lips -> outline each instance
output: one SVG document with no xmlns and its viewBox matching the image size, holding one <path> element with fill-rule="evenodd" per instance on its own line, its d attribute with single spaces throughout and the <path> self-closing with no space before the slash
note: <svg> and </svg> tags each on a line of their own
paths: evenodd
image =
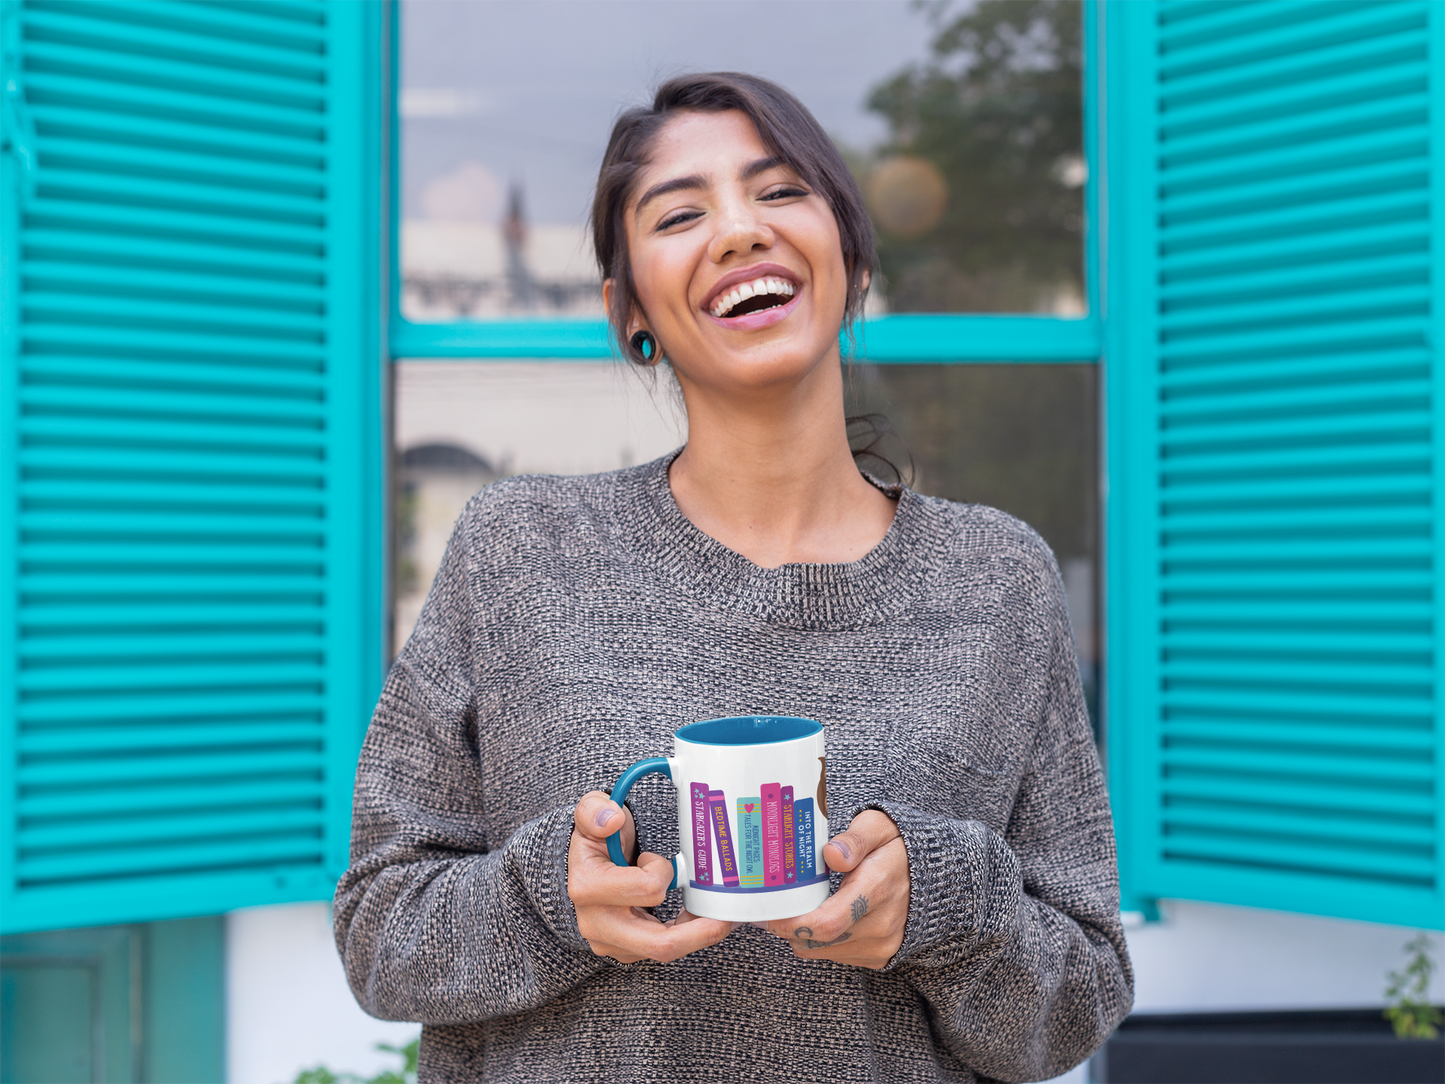
<svg viewBox="0 0 1445 1084">
<path fill-rule="evenodd" d="M 785 268 L 774 264 L 759 264 L 730 273 L 716 284 L 703 308 L 714 318 L 729 325 L 737 325 L 747 317 L 790 308 L 800 289 L 796 276 Z M 757 321 L 747 320 L 749 326 Z"/>
</svg>

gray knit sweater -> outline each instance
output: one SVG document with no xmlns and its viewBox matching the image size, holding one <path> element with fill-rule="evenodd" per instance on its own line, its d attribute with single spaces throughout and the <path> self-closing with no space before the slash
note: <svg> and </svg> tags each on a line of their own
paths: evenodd
<svg viewBox="0 0 1445 1084">
<path fill-rule="evenodd" d="M 494 484 L 471 501 L 460 519 L 418 625 L 390 673 L 361 752 L 355 792 L 352 865 L 336 889 L 335 933 L 353 992 L 372 1015 L 422 1022 L 421 1081 L 785 1082 L 1033 1080 L 1060 1074 L 1095 1050 L 1131 1007 L 1132 975 L 1122 937 L 1111 816 L 1084 708 L 1060 579 L 1049 549 L 1029 527 L 995 510 L 899 492 L 895 521 L 881 544 L 857 563 L 759 568 L 693 527 L 671 499 L 666 460 L 588 478 L 518 477 Z M 812 717 L 826 724 L 830 825 L 838 832 L 864 807 L 885 811 L 902 830 L 913 890 L 902 948 L 883 971 L 795 958 L 784 941 L 748 925 L 680 962 L 621 965 L 590 952 L 567 894 L 567 852 L 575 801 L 638 759 L 671 752 L 671 731 L 698 719 L 759 712 Z M 651 776 L 631 792 L 642 848 L 669 855 L 677 849 L 676 803 L 668 782 Z M 667 919 L 681 904 L 676 891 L 656 913 Z"/>
</svg>

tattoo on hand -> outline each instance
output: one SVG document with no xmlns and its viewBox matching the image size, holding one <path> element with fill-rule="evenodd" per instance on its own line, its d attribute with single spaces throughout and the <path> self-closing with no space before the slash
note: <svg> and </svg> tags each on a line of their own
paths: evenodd
<svg viewBox="0 0 1445 1084">
<path fill-rule="evenodd" d="M 855 924 L 868 913 L 869 907 L 869 902 L 866 896 L 860 894 L 851 905 L 851 912 L 852 920 Z"/>
<path fill-rule="evenodd" d="M 851 931 L 846 931 L 836 938 L 829 941 L 820 941 L 812 938 L 812 929 L 808 927 L 798 927 L 795 931 L 795 938 L 800 941 L 806 949 L 815 950 L 827 948 L 841 943 L 851 938 Z"/>
</svg>

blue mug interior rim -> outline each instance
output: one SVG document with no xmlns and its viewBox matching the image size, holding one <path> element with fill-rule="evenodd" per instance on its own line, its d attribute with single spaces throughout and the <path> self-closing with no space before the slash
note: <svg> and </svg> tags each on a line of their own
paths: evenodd
<svg viewBox="0 0 1445 1084">
<path fill-rule="evenodd" d="M 675 732 L 677 739 L 696 744 L 723 746 L 760 745 L 786 742 L 808 737 L 823 732 L 823 725 L 816 720 L 786 716 L 742 716 L 713 719 L 685 725 Z"/>
</svg>

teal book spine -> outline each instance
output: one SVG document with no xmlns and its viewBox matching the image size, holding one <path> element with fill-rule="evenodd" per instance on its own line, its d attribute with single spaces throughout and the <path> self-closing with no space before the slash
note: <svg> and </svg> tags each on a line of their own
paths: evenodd
<svg viewBox="0 0 1445 1084">
<path fill-rule="evenodd" d="M 762 887 L 764 882 L 764 872 L 761 797 L 737 798 L 737 852 L 739 863 L 739 882 L 741 887 Z"/>
</svg>

